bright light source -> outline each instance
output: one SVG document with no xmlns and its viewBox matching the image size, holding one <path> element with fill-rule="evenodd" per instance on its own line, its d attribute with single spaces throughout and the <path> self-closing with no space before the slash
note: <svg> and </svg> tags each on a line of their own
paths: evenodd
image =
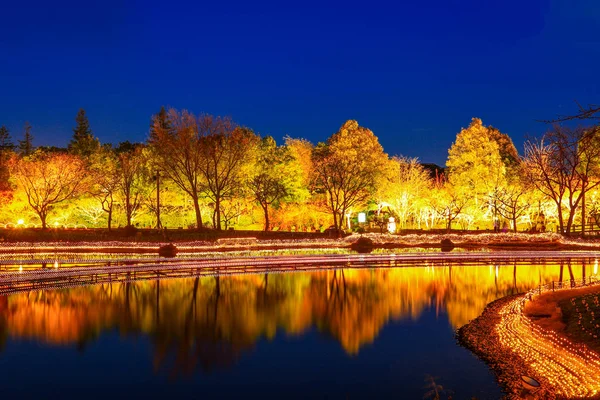
<svg viewBox="0 0 600 400">
<path fill-rule="evenodd" d="M 18 225 L 22 225 L 24 224 L 24 220 L 23 219 L 19 219 L 17 222 Z"/>
<path fill-rule="evenodd" d="M 365 223 L 366 221 L 366 214 L 363 212 L 359 213 L 358 214 L 358 222 L 361 223 Z"/>
</svg>

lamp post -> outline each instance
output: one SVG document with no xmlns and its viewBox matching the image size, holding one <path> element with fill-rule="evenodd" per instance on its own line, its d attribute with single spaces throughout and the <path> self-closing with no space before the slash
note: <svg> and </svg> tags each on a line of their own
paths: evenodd
<svg viewBox="0 0 600 400">
<path fill-rule="evenodd" d="M 161 229 L 162 227 L 160 219 L 160 172 L 157 168 L 156 173 L 156 198 L 157 206 L 156 210 L 157 222 L 156 227 L 157 229 Z"/>
</svg>

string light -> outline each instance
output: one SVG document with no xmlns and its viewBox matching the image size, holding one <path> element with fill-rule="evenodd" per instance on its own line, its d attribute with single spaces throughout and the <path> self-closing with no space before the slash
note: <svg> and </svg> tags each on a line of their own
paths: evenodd
<svg viewBox="0 0 600 400">
<path fill-rule="evenodd" d="M 546 287 L 533 290 L 512 300 L 502 307 L 499 312 L 501 318 L 496 328 L 500 343 L 505 347 L 519 356 L 541 377 L 545 379 L 559 396 L 570 398 L 579 398 L 595 396 L 600 392 L 600 355 L 593 351 L 583 344 L 575 343 L 551 330 L 543 328 L 524 315 L 525 304 L 543 289 L 550 290 Z"/>
</svg>

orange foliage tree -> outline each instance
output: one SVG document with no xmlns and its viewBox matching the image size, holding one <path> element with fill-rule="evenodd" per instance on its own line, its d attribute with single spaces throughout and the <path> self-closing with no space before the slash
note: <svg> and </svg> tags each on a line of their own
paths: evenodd
<svg viewBox="0 0 600 400">
<path fill-rule="evenodd" d="M 87 182 L 86 177 L 87 173 L 84 162 L 78 157 L 68 154 L 54 153 L 54 154 L 37 151 L 33 155 L 23 158 L 12 158 L 13 175 L 19 189 L 25 193 L 29 205 L 39 217 L 43 228 L 47 228 L 47 216 L 55 205 L 69 199 L 76 197 L 84 191 Z"/>
</svg>

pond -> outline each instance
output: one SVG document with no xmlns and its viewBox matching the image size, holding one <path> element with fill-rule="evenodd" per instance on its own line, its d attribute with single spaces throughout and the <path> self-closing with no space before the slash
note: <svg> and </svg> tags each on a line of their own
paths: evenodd
<svg viewBox="0 0 600 400">
<path fill-rule="evenodd" d="M 3 396 L 25 398 L 105 397 L 110 398 L 208 397 L 237 398 L 244 396 L 267 398 L 423 398 L 430 389 L 431 379 L 455 399 L 496 399 L 502 395 L 493 375 L 484 363 L 456 343 L 454 330 L 480 315 L 487 302 L 563 277 L 581 278 L 583 267 L 574 262 L 562 268 L 558 264 L 536 265 L 499 265 L 392 268 L 374 269 L 344 269 L 310 272 L 155 280 L 125 283 L 110 283 L 57 290 L 20 293 L 0 297 L 0 372 Z"/>
</svg>

